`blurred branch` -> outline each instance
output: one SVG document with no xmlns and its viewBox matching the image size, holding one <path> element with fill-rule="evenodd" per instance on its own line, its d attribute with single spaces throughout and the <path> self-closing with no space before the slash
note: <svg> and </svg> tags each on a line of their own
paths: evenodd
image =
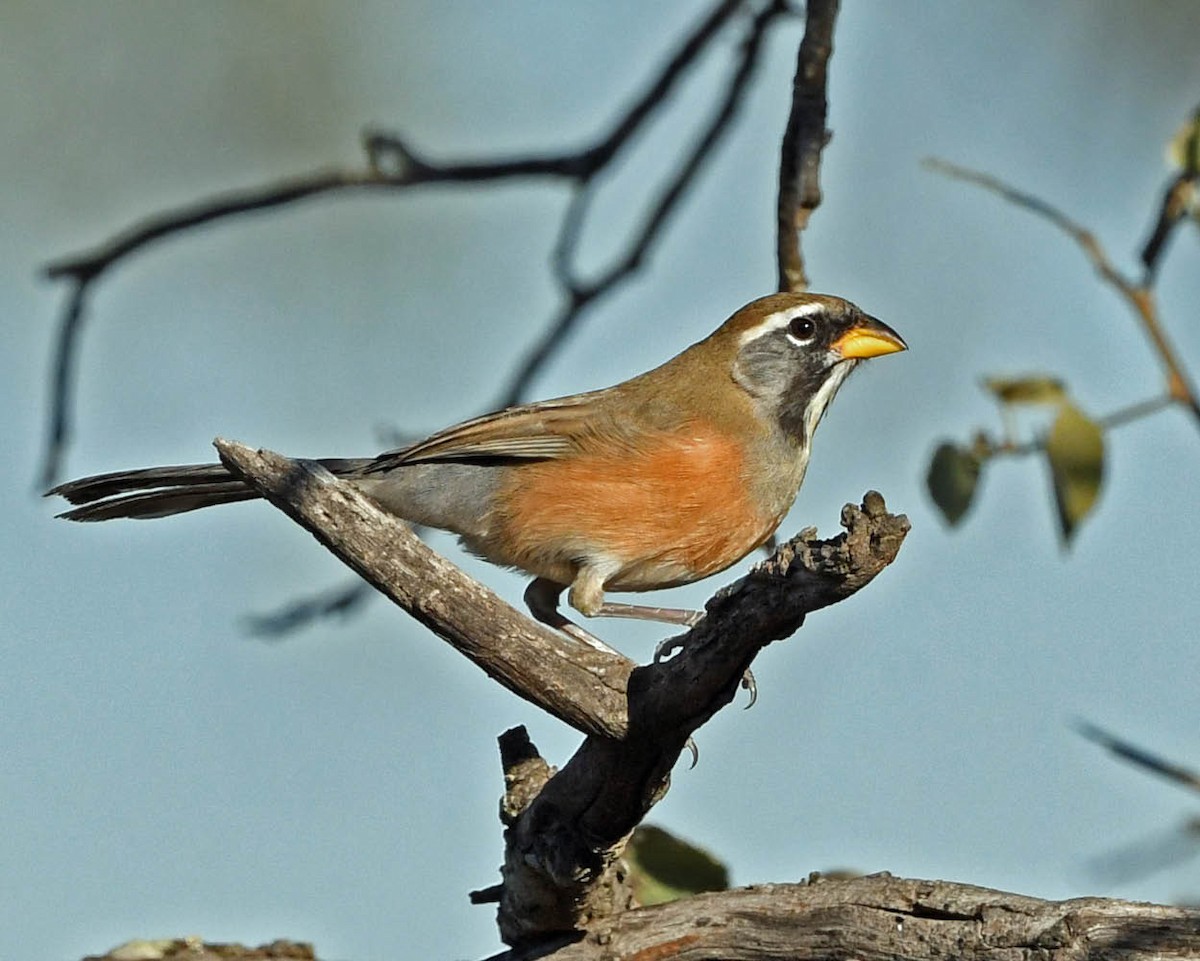
<svg viewBox="0 0 1200 961">
<path fill-rule="evenodd" d="M 791 109 L 782 142 L 777 215 L 777 253 L 779 290 L 802 291 L 809 286 L 799 236 L 822 199 L 819 176 L 822 152 L 831 135 L 826 126 L 828 108 L 827 89 L 829 59 L 832 53 L 832 38 L 839 5 L 838 0 L 809 0 L 806 12 L 806 30 L 798 53 L 797 68 L 793 84 Z"/>
<path fill-rule="evenodd" d="M 511 378 L 495 406 L 506 407 L 519 402 L 536 374 L 576 326 L 586 308 L 601 298 L 615 292 L 618 286 L 642 266 L 671 216 L 736 116 L 764 49 L 767 29 L 774 20 L 791 12 L 787 0 L 774 0 L 754 16 L 741 46 L 739 60 L 720 103 L 691 150 L 652 203 L 641 228 L 624 253 L 594 280 L 585 281 L 574 268 L 573 263 L 593 194 L 590 179 L 580 181 L 561 225 L 552 261 L 556 278 L 568 298 L 563 308 Z"/>
<path fill-rule="evenodd" d="M 1195 857 L 1200 848 L 1200 818 L 1186 819 L 1182 826 L 1160 831 L 1088 859 L 1085 870 L 1100 884 L 1111 886 L 1129 883 L 1157 873 L 1178 867 Z"/>
<path fill-rule="evenodd" d="M 1172 180 L 1164 192 L 1155 226 L 1150 237 L 1143 248 L 1141 257 L 1145 270 L 1142 286 L 1150 286 L 1155 280 L 1161 256 L 1176 228 L 1189 214 L 1196 202 L 1197 182 L 1200 177 L 1195 171 L 1182 171 Z"/>
<path fill-rule="evenodd" d="M 58 479 L 71 432 L 72 390 L 79 341 L 89 291 L 108 271 L 145 247 L 218 220 L 290 205 L 312 197 L 368 189 L 401 190 L 431 185 L 474 184 L 518 178 L 551 178 L 573 182 L 576 193 L 564 216 L 553 267 L 568 302 L 504 391 L 505 398 L 518 399 L 530 381 L 576 323 L 585 307 L 637 270 L 671 214 L 732 120 L 760 53 L 766 31 L 789 8 L 784 0 L 773 0 L 757 7 L 749 0 L 721 0 L 656 73 L 644 91 L 599 140 L 579 150 L 491 160 L 429 161 L 401 136 L 369 131 L 363 136 L 367 165 L 351 170 L 326 169 L 253 188 L 223 193 L 146 218 L 88 251 L 53 262 L 44 270 L 47 277 L 71 283 L 71 293 L 60 319 L 54 366 L 48 436 L 41 471 L 41 485 L 48 486 Z M 736 14 L 745 9 L 756 9 L 743 41 L 742 57 L 724 101 L 693 151 L 653 205 L 643 228 L 628 250 L 600 280 L 589 284 L 578 278 L 571 265 L 590 196 L 589 187 L 595 177 L 613 162 L 662 108 L 687 73 Z"/>
<path fill-rule="evenodd" d="M 1179 172 L 1168 185 L 1164 191 L 1154 229 L 1142 250 L 1141 257 L 1145 271 L 1143 286 L 1149 287 L 1153 282 L 1164 251 L 1178 224 L 1196 208 L 1198 184 L 1200 180 L 1200 105 L 1193 110 L 1189 123 L 1185 125 L 1179 145 Z"/>
<path fill-rule="evenodd" d="M 929 158 L 924 162 L 926 167 L 947 176 L 979 186 L 1045 219 L 1072 238 L 1082 250 L 1102 279 L 1118 292 L 1135 313 L 1166 371 L 1166 390 L 1172 400 L 1188 408 L 1200 427 L 1200 401 L 1184 370 L 1182 362 L 1168 339 L 1160 321 L 1151 287 L 1134 282 L 1117 270 L 1094 234 L 1053 206 L 1039 198 L 1010 186 L 994 176 L 939 159 Z"/>
<path fill-rule="evenodd" d="M 1200 818 L 1193 817 L 1185 821 L 1182 827 L 1121 847 L 1089 861 L 1089 872 L 1107 884 L 1121 883 L 1172 867 L 1194 856 L 1200 844 Z M 1200 773 L 1166 759 L 1119 737 L 1087 721 L 1080 719 L 1072 724 L 1077 733 L 1121 760 L 1191 791 L 1200 793 Z"/>
<path fill-rule="evenodd" d="M 290 601 L 283 608 L 271 613 L 247 615 L 243 620 L 250 635 L 266 640 L 277 640 L 315 621 L 337 616 L 346 616 L 356 611 L 373 596 L 369 586 L 361 578 L 345 585 L 327 590 L 303 599 Z"/>
<path fill-rule="evenodd" d="M 1103 748 L 1115 756 L 1141 769 L 1166 779 L 1190 790 L 1200 792 L 1200 773 L 1167 760 L 1116 736 L 1087 721 L 1080 720 L 1074 723 L 1075 730 L 1082 736 Z"/>
</svg>

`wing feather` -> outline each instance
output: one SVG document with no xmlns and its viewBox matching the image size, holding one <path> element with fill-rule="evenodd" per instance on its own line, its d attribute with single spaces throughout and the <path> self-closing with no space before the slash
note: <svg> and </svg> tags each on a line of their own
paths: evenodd
<svg viewBox="0 0 1200 961">
<path fill-rule="evenodd" d="M 367 467 L 367 473 L 383 472 L 405 464 L 466 459 L 553 459 L 563 457 L 578 449 L 577 442 L 594 407 L 597 396 L 606 392 L 597 391 L 509 408 L 475 418 L 445 429 L 411 445 L 381 454 Z"/>
</svg>

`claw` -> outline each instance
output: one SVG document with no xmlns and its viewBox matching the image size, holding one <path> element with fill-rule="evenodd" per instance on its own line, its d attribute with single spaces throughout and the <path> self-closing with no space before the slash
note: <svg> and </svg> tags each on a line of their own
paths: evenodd
<svg viewBox="0 0 1200 961">
<path fill-rule="evenodd" d="M 686 749 L 691 753 L 692 760 L 688 770 L 692 770 L 697 766 L 699 758 L 699 753 L 698 748 L 693 738 L 689 736 L 685 745 Z"/>
<path fill-rule="evenodd" d="M 757 700 L 757 685 L 753 674 L 751 670 L 747 669 L 743 675 L 740 682 L 740 686 L 749 692 L 749 700 L 744 709 L 748 710 L 753 707 Z"/>
<path fill-rule="evenodd" d="M 682 636 L 679 636 L 665 639 L 657 644 L 654 652 L 653 663 L 659 663 L 667 659 L 675 653 L 683 648 L 683 643 Z"/>
</svg>

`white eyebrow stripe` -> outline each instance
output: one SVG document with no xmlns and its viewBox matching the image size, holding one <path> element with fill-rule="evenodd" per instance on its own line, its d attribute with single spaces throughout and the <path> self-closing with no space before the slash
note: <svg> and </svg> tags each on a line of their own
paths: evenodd
<svg viewBox="0 0 1200 961">
<path fill-rule="evenodd" d="M 819 302 L 813 302 L 781 310 L 767 316 L 757 325 L 743 332 L 739 339 L 739 346 L 743 346 L 767 334 L 787 327 L 793 319 L 820 313 L 825 310 L 825 305 Z"/>
</svg>

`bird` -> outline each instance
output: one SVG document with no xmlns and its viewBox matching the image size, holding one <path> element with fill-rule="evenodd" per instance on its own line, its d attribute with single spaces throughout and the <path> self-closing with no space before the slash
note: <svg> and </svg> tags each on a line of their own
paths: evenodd
<svg viewBox="0 0 1200 961">
<path fill-rule="evenodd" d="M 466 549 L 490 562 L 533 575 L 524 599 L 534 618 L 588 643 L 597 639 L 558 611 L 564 589 L 570 606 L 586 617 L 633 617 L 692 627 L 702 616 L 701 612 L 607 601 L 607 592 L 643 592 L 687 584 L 725 570 L 768 541 L 791 508 L 806 473 L 815 430 L 839 387 L 862 360 L 908 349 L 898 332 L 841 297 L 805 292 L 783 292 L 761 297 L 736 310 L 717 330 L 660 366 L 611 387 L 507 408 L 463 422 L 372 458 L 318 460 L 321 465 L 406 522 L 456 533 Z M 76 506 L 57 516 L 75 521 L 158 518 L 261 496 L 220 463 L 152 468 L 101 474 L 67 482 L 47 491 Z"/>
</svg>

